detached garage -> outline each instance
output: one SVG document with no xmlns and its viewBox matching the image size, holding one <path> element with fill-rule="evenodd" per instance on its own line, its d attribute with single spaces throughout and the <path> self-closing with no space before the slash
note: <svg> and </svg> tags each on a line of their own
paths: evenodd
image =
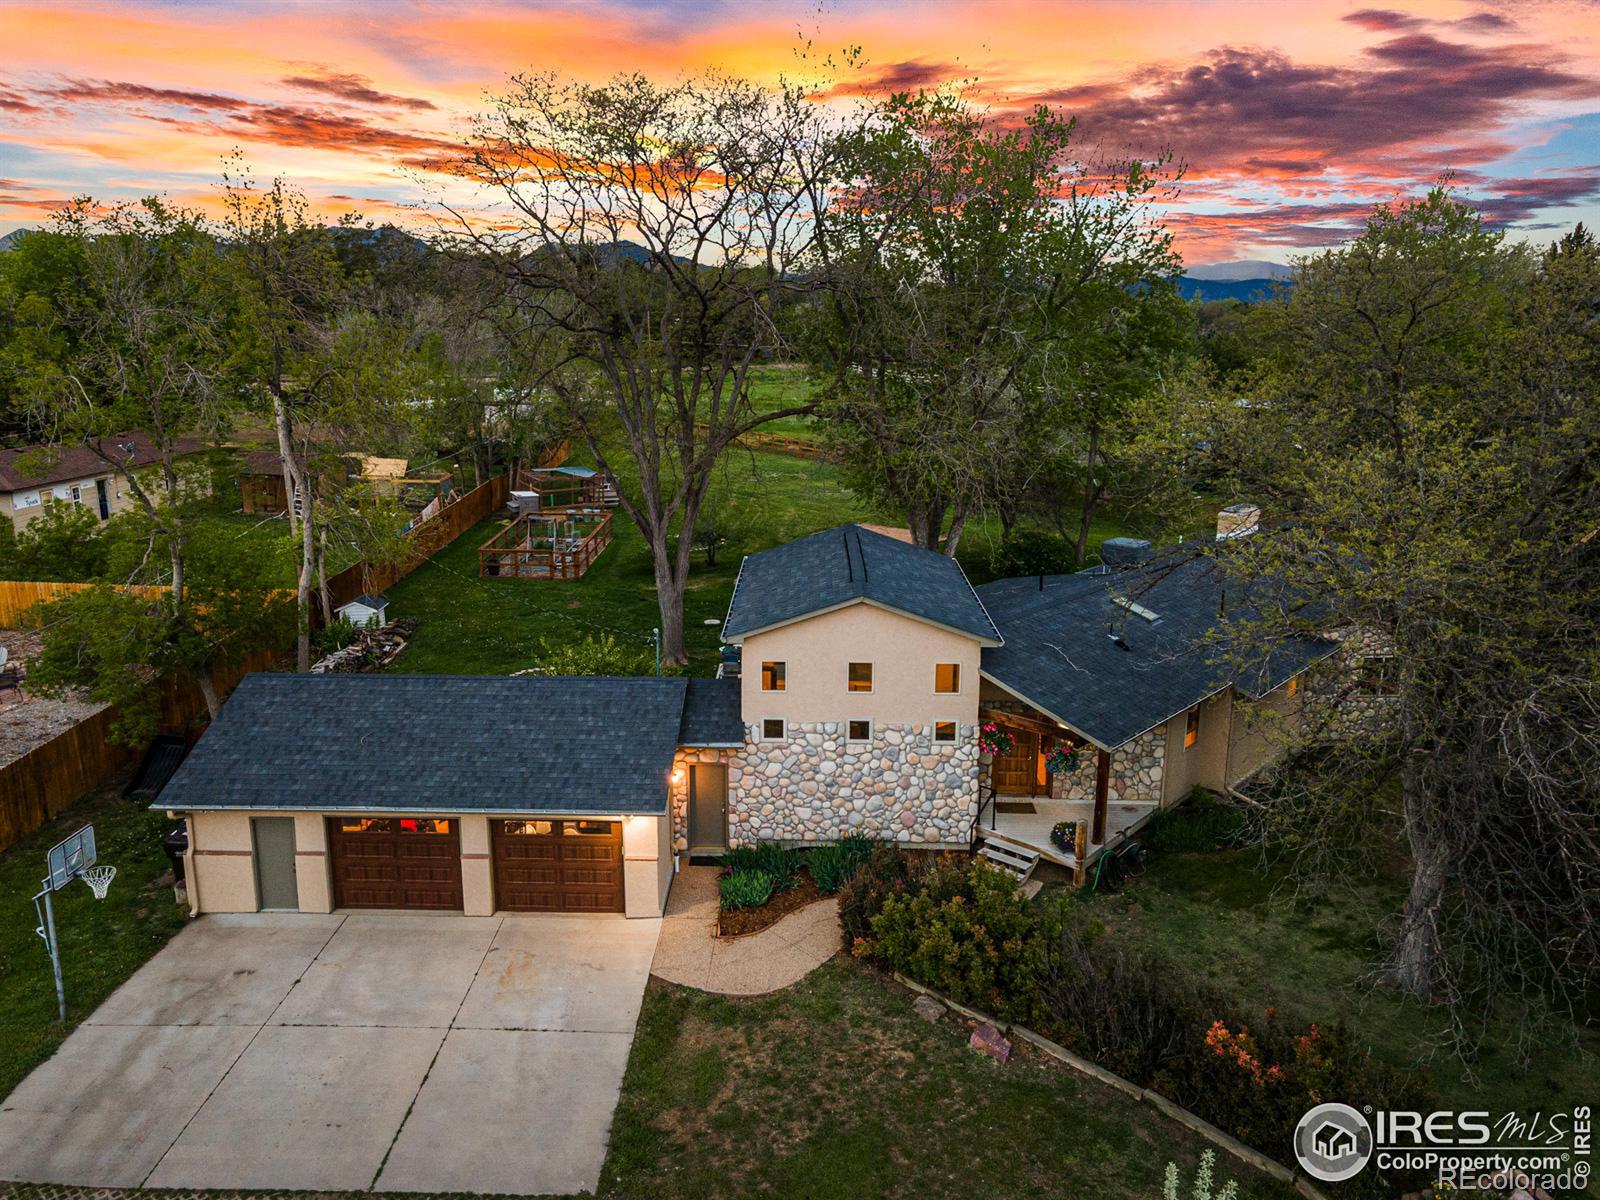
<svg viewBox="0 0 1600 1200">
<path fill-rule="evenodd" d="M 189 822 L 187 866 L 192 911 L 399 909 L 488 914 L 500 911 L 615 912 L 633 916 L 660 916 L 673 873 L 669 792 L 688 688 L 684 679 L 250 674 L 162 792 L 158 805 Z"/>
</svg>

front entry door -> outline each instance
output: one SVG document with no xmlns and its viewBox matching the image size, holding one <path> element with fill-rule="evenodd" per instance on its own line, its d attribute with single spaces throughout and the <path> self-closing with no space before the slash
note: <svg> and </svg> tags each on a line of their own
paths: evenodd
<svg viewBox="0 0 1600 1200">
<path fill-rule="evenodd" d="M 1002 795 L 1038 795 L 1041 791 L 1039 784 L 1040 762 L 1040 736 L 1032 731 L 1013 727 L 1008 729 L 1015 739 L 1011 753 L 994 758 L 990 768 L 991 778 L 995 791 Z"/>
<path fill-rule="evenodd" d="M 727 796 L 727 767 L 720 764 L 695 764 L 690 766 L 688 812 L 689 846 L 690 852 L 726 848 Z"/>
<path fill-rule="evenodd" d="M 291 816 L 252 819 L 254 855 L 260 908 L 264 910 L 299 910 L 296 874 L 294 821 Z"/>
</svg>

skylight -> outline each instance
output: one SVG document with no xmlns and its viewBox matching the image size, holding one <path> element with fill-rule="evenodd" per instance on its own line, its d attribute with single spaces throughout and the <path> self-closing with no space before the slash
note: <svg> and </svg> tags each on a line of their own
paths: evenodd
<svg viewBox="0 0 1600 1200">
<path fill-rule="evenodd" d="M 1113 597 L 1113 602 L 1135 615 L 1149 622 L 1155 622 L 1160 619 L 1159 614 L 1152 610 L 1139 604 L 1124 596 Z"/>
</svg>

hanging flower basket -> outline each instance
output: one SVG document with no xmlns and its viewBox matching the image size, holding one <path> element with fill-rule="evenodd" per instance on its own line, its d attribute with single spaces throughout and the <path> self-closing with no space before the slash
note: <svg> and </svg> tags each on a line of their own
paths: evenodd
<svg viewBox="0 0 1600 1200">
<path fill-rule="evenodd" d="M 991 721 L 983 725 L 980 729 L 977 741 L 980 752 L 992 758 L 998 758 L 1010 753 L 1015 748 L 1015 738 L 1011 733 Z"/>
<path fill-rule="evenodd" d="M 1051 841 L 1060 849 L 1066 852 L 1075 852 L 1077 821 L 1063 821 L 1055 824 L 1051 829 L 1050 836 Z"/>
<path fill-rule="evenodd" d="M 1045 768 L 1052 775 L 1066 775 L 1075 769 L 1078 761 L 1078 751 L 1076 747 L 1067 747 L 1058 745 L 1045 757 Z"/>
</svg>

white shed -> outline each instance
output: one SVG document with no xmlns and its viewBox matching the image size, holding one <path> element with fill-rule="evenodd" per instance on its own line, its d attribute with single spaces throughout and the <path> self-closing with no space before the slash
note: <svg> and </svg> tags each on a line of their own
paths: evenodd
<svg viewBox="0 0 1600 1200">
<path fill-rule="evenodd" d="M 363 594 L 338 607 L 335 613 L 338 617 L 347 621 L 358 628 L 383 626 L 386 622 L 387 599 L 384 595 Z"/>
</svg>

